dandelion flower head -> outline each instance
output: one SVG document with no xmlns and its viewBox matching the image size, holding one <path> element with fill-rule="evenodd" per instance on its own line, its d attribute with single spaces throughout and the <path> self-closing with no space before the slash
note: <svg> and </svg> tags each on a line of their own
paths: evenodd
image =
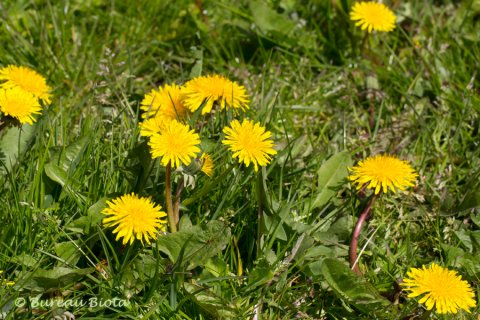
<svg viewBox="0 0 480 320">
<path fill-rule="evenodd" d="M 389 188 L 395 193 L 395 188 L 402 190 L 415 185 L 416 178 L 418 175 L 408 162 L 404 161 L 392 156 L 386 155 L 376 155 L 359 162 L 356 166 L 350 168 L 351 174 L 349 178 L 352 182 L 357 184 L 357 189 L 362 188 L 365 184 L 368 189 L 375 189 L 375 194 L 378 194 L 382 189 L 385 194 Z"/>
<path fill-rule="evenodd" d="M 271 160 L 271 156 L 277 153 L 273 148 L 274 144 L 271 138 L 271 132 L 265 130 L 263 126 L 250 120 L 245 120 L 241 123 L 237 120 L 233 120 L 230 125 L 230 127 L 226 127 L 222 130 L 226 135 L 226 139 L 222 141 L 233 153 L 232 157 L 237 158 L 248 167 L 252 163 L 253 163 L 255 171 L 258 171 L 258 166 L 266 166 Z"/>
<path fill-rule="evenodd" d="M 149 137 L 153 136 L 153 135 L 161 132 L 167 123 L 172 120 L 168 120 L 164 117 L 160 116 L 154 116 L 154 117 L 146 119 L 139 123 L 140 131 L 140 135 L 142 136 Z"/>
<path fill-rule="evenodd" d="M 187 165 L 187 167 L 196 156 L 196 154 L 201 151 L 199 147 L 200 141 L 199 135 L 192 130 L 188 125 L 173 120 L 165 123 L 164 127 L 160 133 L 156 133 L 151 136 L 148 143 L 150 147 L 153 159 L 161 157 L 161 164 L 166 167 L 170 162 L 173 167 L 178 168 L 182 164 Z"/>
<path fill-rule="evenodd" d="M 10 89 L 0 89 L 0 109 L 3 114 L 13 117 L 17 119 L 23 124 L 27 123 L 31 124 L 36 121 L 34 115 L 41 113 L 41 106 L 39 103 L 37 98 L 32 94 L 24 90 L 19 87 L 14 87 Z"/>
<path fill-rule="evenodd" d="M 245 87 L 238 84 L 220 75 L 210 75 L 208 76 L 201 76 L 193 79 L 185 83 L 183 91 L 184 95 L 184 104 L 193 112 L 195 111 L 203 105 L 202 114 L 210 113 L 215 103 L 219 103 L 221 109 L 228 107 L 232 108 L 235 111 L 249 109 L 248 104 L 249 102 Z"/>
<path fill-rule="evenodd" d="M 207 176 L 211 177 L 213 176 L 214 168 L 214 164 L 212 158 L 209 154 L 205 153 L 204 152 L 200 158 L 200 159 L 202 162 L 202 164 L 201 171 L 205 173 Z"/>
<path fill-rule="evenodd" d="M 350 18 L 352 21 L 356 21 L 355 25 L 360 26 L 362 30 L 366 29 L 369 33 L 375 30 L 385 32 L 390 32 L 395 28 L 396 16 L 388 7 L 381 3 L 373 2 L 366 2 L 362 1 L 355 3 L 350 13 Z"/>
<path fill-rule="evenodd" d="M 456 314 L 458 309 L 463 309 L 470 313 L 469 309 L 476 306 L 475 296 L 468 282 L 462 279 L 455 271 L 444 268 L 434 263 L 428 267 L 424 265 L 421 269 L 417 268 L 411 268 L 407 275 L 401 284 L 405 290 L 410 291 L 408 297 L 424 296 L 418 302 L 424 304 L 429 311 L 434 307 L 439 314 L 451 313 Z"/>
<path fill-rule="evenodd" d="M 184 105 L 182 101 L 182 92 L 180 87 L 175 84 L 171 85 L 167 84 L 162 87 L 152 90 L 145 95 L 141 103 L 141 109 L 144 111 L 143 118 L 158 117 L 164 117 L 170 120 L 180 119 L 186 117 L 188 110 Z"/>
<path fill-rule="evenodd" d="M 107 202 L 107 207 L 101 212 L 108 217 L 103 218 L 103 224 L 107 227 L 116 227 L 112 232 L 117 234 L 116 241 L 123 237 L 123 244 L 133 243 L 135 239 L 140 240 L 143 245 L 143 240 L 150 245 L 150 240 L 156 240 L 157 232 L 164 230 L 167 222 L 164 218 L 167 214 L 161 210 L 161 206 L 155 204 L 148 198 L 139 197 L 133 193 L 128 195 L 124 195 Z"/>
<path fill-rule="evenodd" d="M 35 71 L 27 67 L 10 65 L 0 69 L 0 80 L 5 80 L 5 82 L 1 83 L 0 86 L 2 88 L 8 89 L 18 87 L 32 94 L 37 98 L 41 100 L 46 104 L 50 104 L 51 100 L 51 94 L 48 92 L 52 89 L 46 84 L 46 79 Z"/>
</svg>

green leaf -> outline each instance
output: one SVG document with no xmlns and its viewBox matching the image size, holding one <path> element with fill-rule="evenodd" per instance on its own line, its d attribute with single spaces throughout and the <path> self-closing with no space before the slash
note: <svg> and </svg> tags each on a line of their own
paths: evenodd
<svg viewBox="0 0 480 320">
<path fill-rule="evenodd" d="M 461 242 L 468 250 L 470 252 L 472 252 L 473 249 L 472 240 L 470 236 L 470 232 L 469 232 L 465 230 L 457 230 L 459 231 L 454 231 L 455 234 Z"/>
<path fill-rule="evenodd" d="M 317 172 L 318 180 L 318 191 L 315 199 L 311 205 L 310 209 L 324 206 L 336 193 L 338 186 L 342 184 L 348 175 L 348 167 L 352 165 L 352 160 L 349 153 L 344 151 L 334 155 L 321 166 Z"/>
<path fill-rule="evenodd" d="M 292 33 L 295 28 L 295 23 L 286 16 L 280 14 L 276 12 L 276 11 L 269 7 L 268 3 L 263 1 L 250 1 L 250 8 L 255 24 L 259 27 L 261 31 L 265 33 L 270 32 L 276 32 L 284 35 L 288 35 Z"/>
<path fill-rule="evenodd" d="M 157 265 L 159 262 L 149 254 L 139 254 L 135 261 L 134 260 L 135 268 L 139 273 L 143 280 L 148 281 L 154 277 Z"/>
<path fill-rule="evenodd" d="M 185 230 L 192 229 L 193 226 L 191 221 L 189 217 L 186 215 L 184 215 L 180 218 L 179 225 L 178 229 L 181 230 Z"/>
<path fill-rule="evenodd" d="M 278 216 L 269 216 L 268 214 L 264 213 L 263 214 L 263 219 L 267 233 L 276 238 L 280 240 L 287 241 L 288 239 L 286 232 L 283 226 L 283 222 L 281 218 Z"/>
<path fill-rule="evenodd" d="M 250 277 L 248 279 L 249 289 L 253 289 L 264 284 L 269 282 L 273 279 L 274 275 L 272 268 L 265 260 L 261 260 L 257 266 L 252 270 L 248 277 Z"/>
<path fill-rule="evenodd" d="M 175 263 L 181 258 L 188 263 L 185 269 L 190 270 L 197 266 L 202 266 L 212 257 L 216 255 L 225 248 L 229 240 L 231 234 L 230 229 L 221 222 L 217 221 L 210 221 L 203 230 L 200 226 L 194 226 L 190 228 L 173 233 L 166 234 L 158 239 L 157 243 L 159 250 L 167 254 L 172 262 Z M 181 257 L 182 247 L 184 251 Z"/>
<path fill-rule="evenodd" d="M 96 225 L 100 223 L 103 218 L 102 210 L 106 207 L 106 200 L 110 199 L 112 196 L 111 194 L 110 197 L 103 197 L 100 199 L 87 210 L 87 215 L 79 218 L 72 221 L 67 225 L 66 224 L 66 229 L 79 233 L 88 234 L 90 231 L 91 227 Z"/>
<path fill-rule="evenodd" d="M 54 181 L 61 185 L 63 189 L 71 196 L 83 203 L 86 201 L 86 197 L 79 192 L 81 188 L 80 182 L 69 177 L 68 173 L 61 167 L 52 163 L 45 164 L 45 172 L 48 177 L 49 178 Z"/>
<path fill-rule="evenodd" d="M 235 311 L 237 310 L 236 306 L 232 304 L 232 302 L 224 299 L 219 295 L 215 294 L 209 287 L 192 284 L 185 282 L 183 285 L 185 290 L 193 301 L 200 306 L 216 319 L 232 319 L 239 318 Z"/>
<path fill-rule="evenodd" d="M 321 258 L 318 260 L 313 261 L 306 266 L 305 273 L 309 276 L 317 276 L 321 274 L 322 274 L 322 272 L 323 258 Z"/>
<path fill-rule="evenodd" d="M 322 273 L 330 287 L 339 298 L 354 306 L 366 314 L 377 314 L 387 315 L 389 310 L 393 313 L 393 308 L 388 308 L 392 305 L 388 300 L 381 296 L 376 289 L 363 278 L 356 275 L 344 262 L 335 259 L 325 258 L 321 267 Z"/>
<path fill-rule="evenodd" d="M 28 289 L 37 291 L 41 290 L 56 289 L 63 288 L 72 285 L 80 280 L 84 275 L 89 274 L 95 271 L 95 268 L 73 269 L 61 267 L 59 267 L 49 270 L 39 269 L 33 272 L 30 272 L 22 276 L 20 281 L 16 284 L 23 289 Z"/>
<path fill-rule="evenodd" d="M 464 199 L 455 211 L 462 211 L 480 207 L 480 192 L 478 191 L 474 191 L 476 192 L 469 193 L 466 195 Z"/>
<path fill-rule="evenodd" d="M 21 254 L 11 258 L 10 261 L 17 264 L 22 265 L 29 267 L 34 267 L 37 262 L 33 257 L 25 253 L 21 253 Z"/>
<path fill-rule="evenodd" d="M 0 138 L 0 151 L 1 155 L 0 160 L 3 164 L 3 166 L 0 166 L 0 173 L 4 173 L 5 169 L 10 170 L 17 162 L 20 157 L 28 148 L 30 142 L 34 139 L 35 133 L 35 125 L 24 124 L 21 128 L 16 127 L 12 127 L 8 128 L 4 134 Z"/>
<path fill-rule="evenodd" d="M 196 47 L 192 47 L 191 50 L 195 60 L 194 66 L 192 67 L 189 78 L 192 79 L 201 76 L 202 72 L 203 62 L 203 50 L 201 49 L 197 49 Z"/>
<path fill-rule="evenodd" d="M 447 194 L 444 199 L 442 205 L 440 209 L 443 214 L 449 215 L 456 214 L 460 212 L 480 207 L 480 191 L 467 192 L 462 201 L 457 205 L 456 200 L 453 196 Z"/>
<path fill-rule="evenodd" d="M 48 177 L 62 186 L 64 191 L 79 202 L 84 203 L 86 202 L 86 197 L 79 191 L 83 188 L 80 182 L 72 178 L 78 163 L 83 155 L 89 142 L 89 137 L 84 137 L 79 139 L 74 143 L 63 149 L 55 152 L 48 163 L 45 166 L 45 172 Z"/>
<path fill-rule="evenodd" d="M 78 249 L 78 242 L 76 241 L 68 241 L 66 242 L 56 243 L 54 246 L 55 251 L 58 257 L 60 258 L 70 265 L 76 265 L 81 256 L 80 252 Z"/>
</svg>

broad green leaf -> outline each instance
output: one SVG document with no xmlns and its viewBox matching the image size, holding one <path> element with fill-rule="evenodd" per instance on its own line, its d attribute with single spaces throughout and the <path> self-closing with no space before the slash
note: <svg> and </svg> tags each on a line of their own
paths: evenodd
<svg viewBox="0 0 480 320">
<path fill-rule="evenodd" d="M 469 193 L 466 195 L 464 199 L 455 211 L 462 211 L 480 207 L 480 192 L 476 191 L 475 192 Z"/>
<path fill-rule="evenodd" d="M 45 172 L 48 177 L 62 186 L 62 187 L 68 194 L 81 202 L 85 202 L 87 198 L 78 191 L 82 188 L 80 182 L 69 177 L 68 173 L 61 167 L 52 163 L 45 164 Z"/>
<path fill-rule="evenodd" d="M 307 265 L 305 271 L 306 275 L 311 276 L 317 276 L 321 274 L 322 274 L 322 270 L 323 258 L 320 258 L 320 259 L 313 261 Z"/>
<path fill-rule="evenodd" d="M 66 172 L 70 174 L 75 170 L 78 163 L 81 159 L 89 142 L 89 137 L 83 137 L 66 147 L 56 147 L 56 149 L 53 153 L 49 162 L 55 164 L 59 166 Z"/>
<path fill-rule="evenodd" d="M 153 258 L 151 254 L 139 254 L 135 260 L 134 262 L 135 266 L 135 269 L 138 270 L 139 274 L 140 274 L 141 278 L 147 281 L 155 276 L 155 272 L 157 267 L 157 259 Z M 162 270 L 163 266 L 159 268 Z"/>
<path fill-rule="evenodd" d="M 79 281 L 86 275 L 95 271 L 95 268 L 75 269 L 61 267 L 57 267 L 50 270 L 38 269 L 35 271 L 24 274 L 16 284 L 23 289 L 28 289 L 38 291 L 63 288 L 74 284 Z"/>
<path fill-rule="evenodd" d="M 248 276 L 248 281 L 249 289 L 253 289 L 264 284 L 269 282 L 273 279 L 274 275 L 272 268 L 265 260 L 261 260 L 257 266 L 252 270 Z"/>
<path fill-rule="evenodd" d="M 66 224 L 66 229 L 76 232 L 81 233 L 88 234 L 91 228 L 96 225 L 100 223 L 103 218 L 102 210 L 106 207 L 106 200 L 110 199 L 117 196 L 122 194 L 112 194 L 108 197 L 104 197 L 100 198 L 97 202 L 88 208 L 86 216 L 82 216 L 72 221 L 67 225 Z"/>
<path fill-rule="evenodd" d="M 386 315 L 394 311 L 393 309 L 390 302 L 379 294 L 379 292 L 362 277 L 357 276 L 344 262 L 335 259 L 325 258 L 321 266 L 322 273 L 330 287 L 339 298 L 352 305 L 366 314 L 381 314 Z"/>
<path fill-rule="evenodd" d="M 326 246 L 321 245 L 317 245 L 317 246 L 312 247 L 307 250 L 305 255 L 305 259 L 309 259 L 321 257 L 331 257 L 331 258 L 335 257 L 335 254 L 334 249 Z"/>
<path fill-rule="evenodd" d="M 29 267 L 34 267 L 37 262 L 33 257 L 25 253 L 21 253 L 21 254 L 11 258 L 10 261 L 17 264 L 22 265 Z"/>
<path fill-rule="evenodd" d="M 473 223 L 478 227 L 480 227 L 480 214 L 473 215 L 473 213 L 470 217 Z"/>
<path fill-rule="evenodd" d="M 317 172 L 318 178 L 318 189 L 317 194 L 310 208 L 311 209 L 324 206 L 336 193 L 338 186 L 342 184 L 348 175 L 348 167 L 352 165 L 352 161 L 349 152 L 344 151 L 334 155 L 321 166 Z"/>
<path fill-rule="evenodd" d="M 89 142 L 90 137 L 82 137 L 72 144 L 67 147 L 65 151 L 65 156 L 62 162 L 64 169 L 73 172 L 76 168 L 81 158 L 82 157 Z"/>
<path fill-rule="evenodd" d="M 0 173 L 4 172 L 6 167 L 7 170 L 9 170 L 16 164 L 20 156 L 27 150 L 28 150 L 29 144 L 34 138 L 35 130 L 35 126 L 33 125 L 24 124 L 21 128 L 16 127 L 12 127 L 8 128 L 4 134 L 0 138 L 0 160 L 3 164 L 0 168 Z"/>
<path fill-rule="evenodd" d="M 137 295 L 144 288 L 145 284 L 145 282 L 141 281 L 138 280 L 136 276 L 137 275 L 131 267 L 127 267 L 124 271 L 123 269 L 120 281 L 120 288 L 122 291 L 123 295 L 129 299 L 130 298 Z"/>
<path fill-rule="evenodd" d="M 191 50 L 195 60 L 194 66 L 192 67 L 189 78 L 192 79 L 201 76 L 202 72 L 203 62 L 203 50 L 201 49 L 197 49 L 196 47 L 192 47 Z"/>
<path fill-rule="evenodd" d="M 176 263 L 181 258 L 188 263 L 186 268 L 191 269 L 197 266 L 202 266 L 212 257 L 216 255 L 225 248 L 229 240 L 231 234 L 230 229 L 221 222 L 217 221 L 210 221 L 203 230 L 200 226 L 194 226 L 190 228 L 173 233 L 166 234 L 158 239 L 157 243 L 159 250 L 167 254 L 172 262 Z M 183 248 L 183 257 L 180 256 Z"/>
<path fill-rule="evenodd" d="M 267 2 L 255 0 L 250 2 L 250 8 L 255 24 L 265 33 L 270 32 L 274 32 L 279 33 L 283 35 L 288 35 L 292 33 L 295 28 L 295 23 L 286 16 L 280 14 L 271 8 L 269 6 Z"/>
<path fill-rule="evenodd" d="M 48 177 L 62 186 L 62 187 L 70 196 L 83 203 L 86 201 L 86 197 L 80 192 L 82 186 L 80 182 L 72 178 L 72 177 L 77 165 L 84 153 L 89 141 L 89 137 L 83 137 L 67 147 L 61 150 L 56 151 L 49 162 L 45 166 L 45 172 Z"/>
<path fill-rule="evenodd" d="M 263 214 L 263 220 L 265 225 L 265 229 L 267 233 L 274 237 L 281 240 L 286 241 L 288 240 L 286 232 L 283 226 L 283 221 L 277 216 L 269 216 L 268 214 L 264 213 Z"/>
<path fill-rule="evenodd" d="M 226 262 L 222 259 L 218 257 L 212 257 L 214 258 L 209 259 L 205 265 L 205 270 L 206 270 L 215 277 L 222 277 L 227 275 L 228 271 L 228 266 Z"/>
<path fill-rule="evenodd" d="M 455 234 L 461 242 L 468 250 L 470 252 L 472 252 L 473 249 L 472 240 L 470 236 L 470 232 L 469 232 L 465 230 L 458 230 L 453 232 L 455 233 Z"/>
<path fill-rule="evenodd" d="M 215 294 L 209 287 L 197 285 L 186 282 L 183 285 L 186 292 L 188 293 L 192 300 L 216 319 L 234 319 L 238 318 L 238 316 L 235 311 L 237 310 L 236 306 L 232 304 L 232 302 L 224 299 L 219 295 Z"/>
<path fill-rule="evenodd" d="M 66 242 L 56 243 L 54 246 L 55 251 L 57 256 L 63 260 L 70 265 L 76 265 L 76 264 L 80 258 L 81 255 L 79 250 L 78 249 L 78 242 L 76 241 L 68 241 Z"/>
<path fill-rule="evenodd" d="M 185 230 L 192 229 L 193 226 L 191 221 L 189 217 L 186 215 L 184 215 L 180 218 L 179 225 L 178 229 L 181 230 Z"/>
</svg>

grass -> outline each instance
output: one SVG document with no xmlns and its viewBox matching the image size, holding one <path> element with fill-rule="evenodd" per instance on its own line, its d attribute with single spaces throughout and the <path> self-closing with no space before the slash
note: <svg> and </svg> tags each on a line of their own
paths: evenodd
<svg viewBox="0 0 480 320">
<path fill-rule="evenodd" d="M 4 319 L 49 319 L 70 313 L 78 319 L 296 319 L 411 319 L 429 316 L 423 308 L 396 287 L 409 268 L 433 262 L 457 271 L 470 283 L 478 297 L 479 282 L 480 182 L 479 115 L 480 7 L 478 1 L 388 1 L 398 17 L 397 28 L 392 33 L 370 35 L 362 46 L 364 34 L 349 21 L 348 13 L 353 1 L 306 1 L 301 6 L 289 1 L 199 1 L 19 0 L 0 3 L 0 65 L 27 65 L 45 76 L 53 88 L 54 100 L 31 129 L 24 127 L 19 137 L 4 131 L 1 145 L 6 156 L 22 147 L 14 164 L 3 158 L 0 198 L 0 278 L 15 285 L 0 284 L 0 313 Z M 105 200 L 131 191 L 150 197 L 164 208 L 164 168 L 150 160 L 144 138 L 139 137 L 140 103 L 145 92 L 165 83 L 183 83 L 198 74 L 223 74 L 248 88 L 252 107 L 244 116 L 262 122 L 273 134 L 278 152 L 271 164 L 257 174 L 251 168 L 238 165 L 220 143 L 223 129 L 234 115 L 221 112 L 201 129 L 202 145 L 213 154 L 217 169 L 213 178 L 191 173 L 182 198 L 180 233 L 159 238 L 154 246 L 123 246 L 100 222 Z M 360 238 L 362 279 L 348 274 L 348 247 L 355 222 L 366 200 L 358 199 L 355 189 L 346 181 L 346 167 L 377 153 L 391 153 L 409 161 L 420 174 L 416 187 L 408 192 L 383 196 L 374 205 L 373 214 Z M 121 306 L 40 306 L 35 302 L 57 300 L 90 302 L 94 298 L 105 302 L 115 298 L 129 303 Z M 453 316 L 433 316 L 443 319 L 474 319 L 479 308 Z M 26 299 L 23 307 L 14 305 L 18 298 Z M 176 174 L 174 185 L 178 184 L 182 174 Z"/>
</svg>

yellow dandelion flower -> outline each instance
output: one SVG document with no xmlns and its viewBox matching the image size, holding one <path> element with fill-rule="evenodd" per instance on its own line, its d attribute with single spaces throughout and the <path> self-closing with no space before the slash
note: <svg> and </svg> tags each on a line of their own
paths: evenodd
<svg viewBox="0 0 480 320">
<path fill-rule="evenodd" d="M 165 123 L 165 126 L 161 132 L 152 135 L 148 143 L 151 149 L 152 158 L 157 158 L 162 157 L 161 161 L 162 165 L 167 166 L 169 162 L 176 168 L 180 167 L 181 164 L 188 165 L 200 150 L 198 146 L 200 143 L 199 135 L 189 128 L 189 126 L 173 120 Z"/>
<path fill-rule="evenodd" d="M 139 123 L 140 130 L 140 134 L 141 136 L 150 137 L 156 134 L 160 133 L 165 126 L 165 122 L 166 123 L 170 121 L 161 116 L 154 116 L 156 117 L 149 118 Z"/>
<path fill-rule="evenodd" d="M 355 3 L 350 13 L 350 18 L 352 21 L 356 21 L 355 25 L 360 26 L 362 30 L 366 29 L 369 33 L 375 30 L 385 32 L 390 32 L 395 28 L 396 16 L 388 7 L 381 3 L 373 2 L 362 2 L 364 1 Z"/>
<path fill-rule="evenodd" d="M 37 98 L 41 100 L 46 104 L 50 104 L 51 100 L 51 94 L 48 92 L 52 89 L 46 84 L 46 79 L 35 71 L 27 67 L 10 65 L 0 69 L 0 80 L 5 80 L 7 81 L 1 84 L 0 85 L 1 88 L 8 89 L 18 87 L 32 94 Z"/>
<path fill-rule="evenodd" d="M 245 87 L 238 84 L 220 75 L 211 75 L 209 76 L 203 76 L 195 78 L 185 83 L 183 91 L 184 95 L 184 104 L 193 112 L 195 111 L 203 105 L 202 114 L 210 113 L 215 102 L 219 104 L 221 109 L 228 107 L 232 108 L 235 111 L 249 109 L 248 104 L 249 102 Z"/>
<path fill-rule="evenodd" d="M 277 152 L 273 148 L 274 145 L 272 140 L 270 139 L 272 134 L 259 124 L 249 120 L 243 120 L 241 125 L 238 120 L 234 120 L 230 123 L 231 127 L 226 127 L 222 130 L 226 135 L 226 139 L 221 142 L 228 146 L 233 153 L 232 158 L 236 157 L 248 167 L 252 163 L 253 163 L 255 171 L 258 171 L 258 165 L 265 166 L 271 161 L 271 155 L 275 155 Z"/>
<path fill-rule="evenodd" d="M 166 216 L 165 212 L 161 211 L 161 206 L 155 204 L 148 198 L 139 197 L 133 193 L 119 197 L 107 202 L 107 207 L 101 212 L 107 216 L 102 220 L 106 227 L 116 227 L 113 233 L 117 233 L 116 240 L 123 238 L 123 244 L 132 243 L 135 239 L 139 240 L 143 243 L 143 239 L 150 245 L 150 239 L 155 240 L 157 236 L 157 231 L 165 230 L 166 220 L 162 219 Z"/>
<path fill-rule="evenodd" d="M 462 279 L 455 271 L 447 269 L 433 263 L 428 267 L 424 265 L 422 269 L 416 268 L 411 268 L 407 274 L 408 278 L 404 279 L 401 285 L 410 293 L 407 297 L 415 297 L 424 295 L 418 302 L 424 304 L 429 311 L 435 306 L 436 310 L 439 314 L 451 313 L 456 314 L 458 309 L 463 309 L 470 313 L 469 309 L 476 306 L 475 296 L 468 282 Z"/>
<path fill-rule="evenodd" d="M 418 175 L 408 162 L 399 159 L 388 155 L 376 155 L 359 162 L 356 166 L 350 168 L 351 174 L 349 178 L 352 182 L 357 184 L 357 189 L 361 188 L 368 183 L 367 188 L 371 189 L 375 189 L 375 194 L 379 193 L 381 188 L 385 194 L 389 187 L 395 194 L 395 188 L 402 190 L 404 190 L 408 187 L 414 186 L 416 179 Z"/>
<path fill-rule="evenodd" d="M 182 101 L 182 95 L 181 88 L 175 84 L 169 85 L 167 84 L 162 87 L 152 90 L 144 96 L 144 98 L 141 103 L 141 109 L 144 111 L 143 118 L 156 117 L 164 117 L 170 120 L 181 119 L 187 115 L 188 109 L 184 105 Z"/>
<path fill-rule="evenodd" d="M 39 103 L 37 98 L 32 94 L 24 90 L 19 87 L 14 87 L 10 89 L 0 89 L 0 109 L 3 114 L 13 117 L 18 119 L 22 124 L 27 123 L 31 124 L 36 121 L 33 116 L 41 113 L 41 106 Z"/>
<path fill-rule="evenodd" d="M 214 165 L 212 157 L 209 154 L 205 153 L 204 152 L 200 158 L 200 159 L 202 163 L 201 171 L 205 173 L 207 176 L 212 177 L 213 175 L 214 169 Z"/>
</svg>

